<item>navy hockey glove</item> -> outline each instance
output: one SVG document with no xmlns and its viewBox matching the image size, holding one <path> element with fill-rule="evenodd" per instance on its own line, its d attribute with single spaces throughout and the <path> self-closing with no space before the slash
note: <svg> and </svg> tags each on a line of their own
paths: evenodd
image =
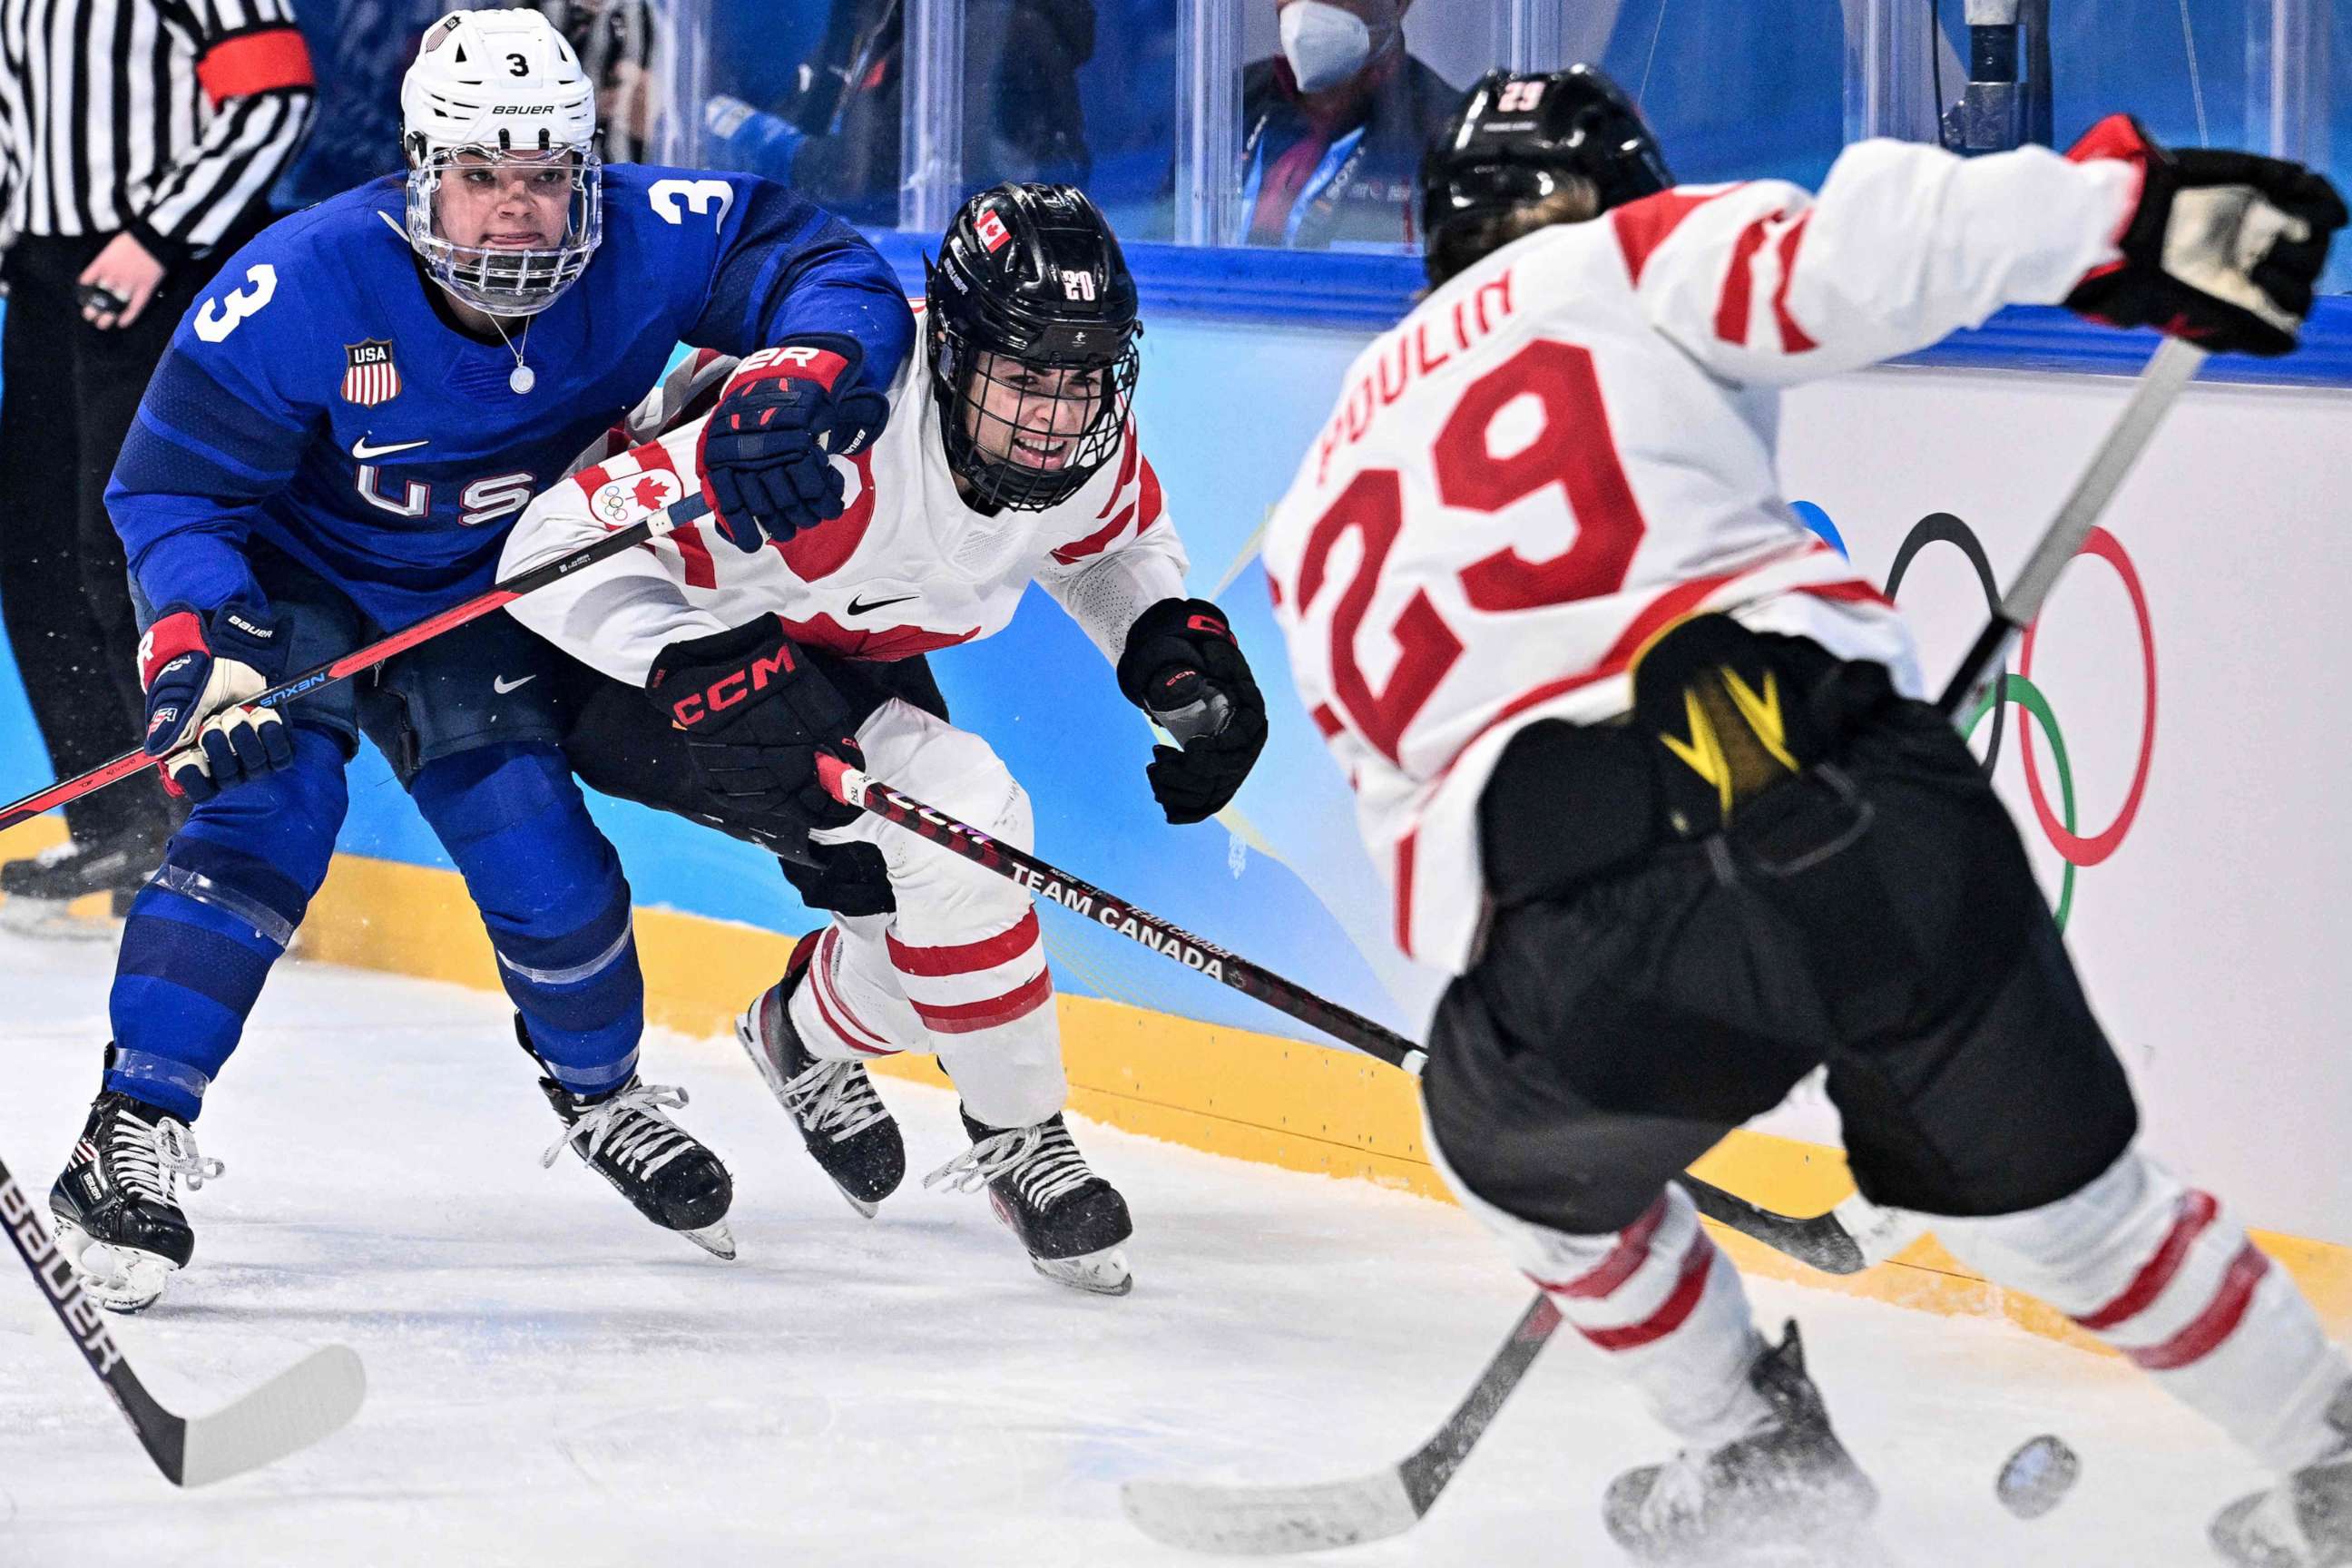
<svg viewBox="0 0 2352 1568">
<path fill-rule="evenodd" d="M 721 536 L 747 553 L 767 540 L 788 541 L 800 530 L 838 517 L 844 509 L 844 479 L 829 459 L 856 454 L 881 433 L 890 410 L 884 392 L 857 385 L 863 349 L 846 335 L 815 334 L 749 354 L 738 365 L 698 437 L 698 458 Z"/>
<path fill-rule="evenodd" d="M 1251 770 L 1267 738 L 1265 700 L 1221 610 L 1205 600 L 1171 598 L 1148 607 L 1131 626 L 1117 668 L 1121 690 L 1174 738 L 1181 748 L 1158 745 L 1145 772 L 1151 789 L 1171 824 L 1191 824 L 1213 816 L 1229 803 Z"/>
<path fill-rule="evenodd" d="M 785 634 L 772 612 L 734 630 L 670 644 L 655 658 L 647 683 L 648 696 L 686 735 L 690 759 L 709 791 L 749 828 L 784 823 L 804 828 L 838 827 L 856 820 L 864 814 L 832 798 L 816 780 L 815 757 L 821 750 L 862 769 L 864 762 L 847 704 L 831 681 Z"/>
<path fill-rule="evenodd" d="M 2163 148 L 2131 117 L 2116 113 L 2099 121 L 2066 154 L 2076 163 L 2113 158 L 2137 164 L 2142 175 L 2138 203 L 2117 242 L 2123 257 L 2081 279 L 2063 302 L 2075 312 L 2118 326 L 2152 326 L 2215 352 L 2275 356 L 2294 349 L 2334 233 L 2347 223 L 2346 205 L 2326 177 L 2296 163 L 2237 152 Z"/>
<path fill-rule="evenodd" d="M 141 676 L 146 697 L 144 750 L 163 761 L 167 789 L 201 804 L 232 786 L 292 763 L 293 746 L 282 717 L 275 709 L 244 705 L 282 679 L 286 661 L 282 641 L 266 612 L 252 605 L 235 602 L 205 615 L 183 605 L 169 605 L 146 630 L 138 647 Z"/>
</svg>

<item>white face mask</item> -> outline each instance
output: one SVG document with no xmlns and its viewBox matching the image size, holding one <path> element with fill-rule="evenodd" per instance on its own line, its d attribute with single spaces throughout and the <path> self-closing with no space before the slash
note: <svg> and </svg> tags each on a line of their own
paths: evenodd
<svg viewBox="0 0 2352 1568">
<path fill-rule="evenodd" d="M 1373 36 L 1364 21 L 1354 14 L 1323 0 L 1298 0 L 1280 9 L 1278 22 L 1281 48 L 1302 92 L 1318 92 L 1339 85 L 1361 68 L 1373 53 Z"/>
</svg>

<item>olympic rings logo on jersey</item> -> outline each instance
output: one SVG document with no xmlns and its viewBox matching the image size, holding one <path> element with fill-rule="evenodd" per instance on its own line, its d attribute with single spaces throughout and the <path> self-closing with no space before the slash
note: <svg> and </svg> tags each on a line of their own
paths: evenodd
<svg viewBox="0 0 2352 1568">
<path fill-rule="evenodd" d="M 1996 689 L 1966 716 L 1962 731 L 1972 738 L 1989 715 L 1993 722 L 1982 765 L 1990 777 L 2003 753 L 2006 709 L 2013 705 L 2032 721 L 2018 737 L 2028 796 L 2041 832 L 2064 862 L 2054 920 L 2063 930 L 2071 913 L 2076 873 L 2108 860 L 2128 835 L 2138 815 L 2153 763 L 2158 706 L 2157 656 L 2148 603 L 2139 575 L 2123 544 L 2103 528 L 2094 528 L 2079 553 L 2102 560 L 2119 579 L 2132 609 L 2140 657 L 2142 710 L 2137 752 L 2124 801 L 2111 822 L 2095 833 L 2084 833 L 2078 821 L 2074 771 L 2053 704 L 2032 675 L 2041 619 L 2026 629 L 2014 670 L 2005 669 Z M 1973 530 L 1958 517 L 1940 511 L 1921 518 L 1896 550 L 1883 590 L 1895 600 L 1916 557 L 1930 544 L 1948 543 L 1966 556 L 1983 594 L 1988 615 L 1996 612 L 2000 595 L 1986 551 Z M 1843 552 L 1844 545 L 1821 509 L 1802 504 L 1799 510 L 1810 526 Z M 2035 740 L 2036 729 L 2048 746 L 2058 800 L 2053 807 Z"/>
</svg>

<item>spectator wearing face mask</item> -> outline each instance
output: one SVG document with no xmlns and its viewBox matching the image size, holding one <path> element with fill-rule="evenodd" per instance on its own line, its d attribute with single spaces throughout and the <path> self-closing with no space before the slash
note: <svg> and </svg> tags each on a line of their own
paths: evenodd
<svg viewBox="0 0 2352 1568">
<path fill-rule="evenodd" d="M 1462 91 L 1405 49 L 1402 19 L 1412 0 L 1276 0 L 1281 53 L 1246 65 L 1243 79 L 1244 134 L 1238 237 L 1245 244 L 1308 248 L 1347 245 L 1417 246 L 1413 210 L 1418 166 L 1423 146 L 1460 102 Z"/>
</svg>

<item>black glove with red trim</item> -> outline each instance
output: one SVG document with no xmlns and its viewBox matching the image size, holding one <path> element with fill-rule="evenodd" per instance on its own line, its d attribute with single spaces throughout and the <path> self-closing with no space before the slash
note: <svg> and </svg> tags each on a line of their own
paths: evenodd
<svg viewBox="0 0 2352 1568">
<path fill-rule="evenodd" d="M 883 391 L 858 385 L 863 351 L 854 339 L 837 334 L 812 334 L 745 356 L 727 383 L 698 438 L 698 460 L 721 535 L 745 553 L 757 550 L 767 540 L 788 541 L 800 530 L 839 516 L 844 508 L 845 481 L 829 459 L 854 455 L 872 441 L 887 423 L 890 406 Z"/>
<path fill-rule="evenodd" d="M 2238 152 L 2163 148 L 2133 118 L 2117 113 L 2097 122 L 2066 154 L 2072 161 L 2120 160 L 2137 165 L 2142 176 L 2138 202 L 2117 240 L 2123 258 L 2085 276 L 2063 302 L 2077 313 L 2123 327 L 2151 326 L 2214 352 L 2274 356 L 2292 351 L 2325 264 L 2332 234 L 2348 221 L 2345 203 L 2326 177 L 2297 163 Z"/>
<path fill-rule="evenodd" d="M 670 644 L 655 658 L 647 682 L 647 695 L 686 736 L 690 759 L 719 806 L 751 829 L 827 828 L 846 826 L 864 814 L 828 795 L 816 778 L 815 757 L 824 752 L 862 770 L 864 763 L 849 707 L 831 680 L 783 631 L 779 616 L 772 613 L 734 630 Z"/>
<path fill-rule="evenodd" d="M 1262 694 L 1220 608 L 1206 600 L 1170 598 L 1148 607 L 1131 626 L 1116 669 L 1121 690 L 1174 738 L 1181 748 L 1158 745 L 1145 772 L 1153 794 L 1171 824 L 1192 824 L 1213 816 L 1231 801 L 1265 745 L 1268 728 Z"/>
<path fill-rule="evenodd" d="M 264 609 L 252 604 L 232 603 L 205 614 L 182 604 L 167 606 L 142 635 L 138 655 L 147 717 L 144 751 L 163 761 L 166 788 L 198 804 L 224 790 L 292 763 L 292 738 L 277 709 L 246 705 L 283 678 L 287 658 L 279 632 Z"/>
</svg>

